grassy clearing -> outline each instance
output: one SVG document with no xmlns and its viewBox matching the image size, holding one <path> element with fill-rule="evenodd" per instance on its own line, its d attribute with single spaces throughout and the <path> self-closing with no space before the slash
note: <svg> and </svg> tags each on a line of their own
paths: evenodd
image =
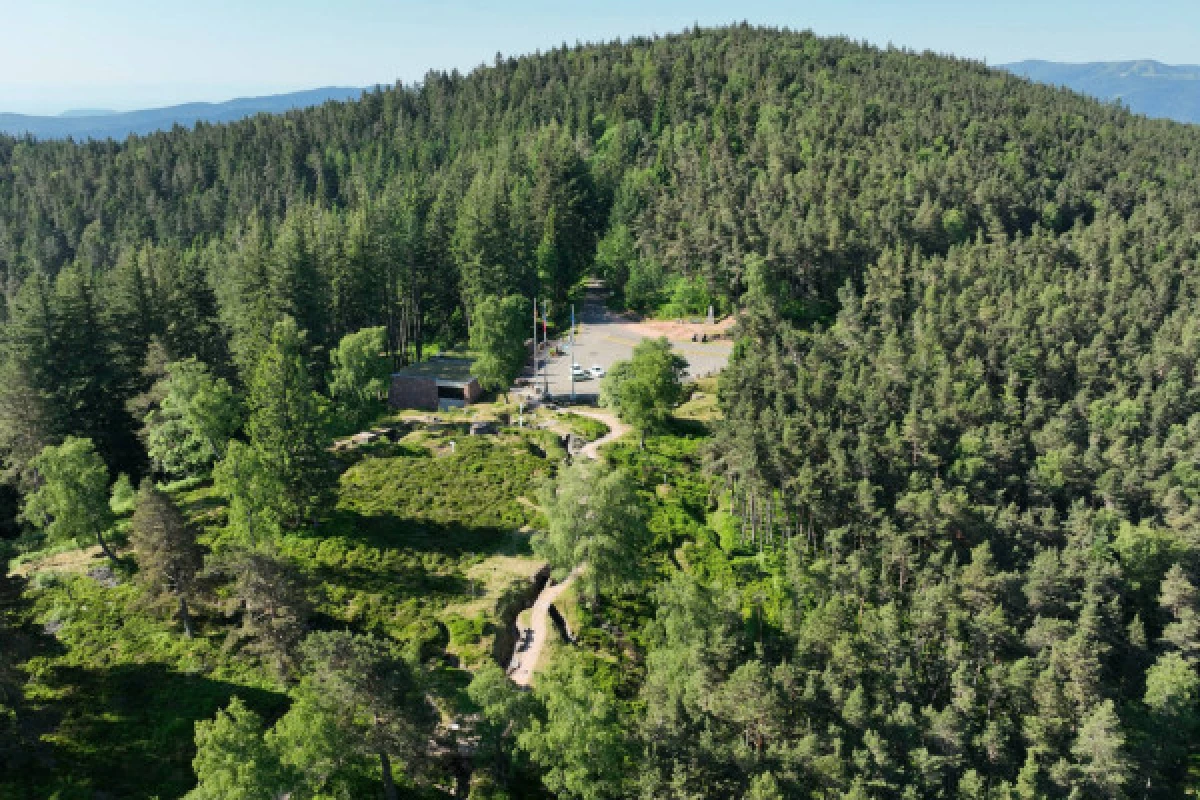
<svg viewBox="0 0 1200 800">
<path fill-rule="evenodd" d="M 389 635 L 423 655 L 445 717 L 472 710 L 465 694 L 470 668 L 491 658 L 506 613 L 541 565 L 529 556 L 527 530 L 539 515 L 534 499 L 542 482 L 553 475 L 559 455 L 550 445 L 558 439 L 549 431 L 504 429 L 498 436 L 466 436 L 466 421 L 444 418 L 446 425 L 418 429 L 398 443 L 383 442 L 338 455 L 343 467 L 336 510 L 315 529 L 286 534 L 279 547 L 308 577 L 318 627 L 347 627 Z M 178 797 L 191 787 L 194 721 L 209 718 L 235 694 L 270 719 L 287 708 L 286 688 L 255 656 L 225 646 L 230 622 L 201 603 L 195 604 L 198 636 L 184 639 L 175 620 L 144 606 L 138 588 L 127 581 L 108 589 L 78 571 L 92 562 L 87 550 L 30 554 L 25 606 L 16 613 L 34 645 L 23 666 L 29 708 L 22 724 L 42 742 L 33 764 L 15 779 L 0 775 L 0 800 L 30 797 L 91 798 L 98 790 L 120 798 Z M 210 485 L 191 483 L 173 488 L 173 497 L 202 530 L 205 543 L 219 543 L 226 509 Z"/>
<path fill-rule="evenodd" d="M 512 614 L 514 603 L 520 602 L 517 598 L 528 593 L 543 563 L 533 558 L 510 556 L 501 554 L 492 556 L 470 568 L 466 574 L 470 599 L 447 606 L 439 613 L 439 618 L 447 628 L 449 636 L 446 653 L 458 661 L 459 665 L 466 668 L 475 668 L 494 658 L 500 658 L 502 664 L 508 653 L 497 653 L 498 644 L 508 643 L 508 638 L 501 633 L 501 628 Z"/>
<path fill-rule="evenodd" d="M 98 545 L 80 549 L 75 543 L 37 551 L 10 561 L 10 574 L 20 577 L 27 577 L 37 572 L 45 571 L 83 573 L 93 567 L 105 564 L 107 560 Z"/>
<path fill-rule="evenodd" d="M 720 416 L 720 411 L 717 393 L 717 377 L 707 377 L 698 379 L 693 383 L 691 397 L 675 411 L 675 417 L 680 420 L 687 420 L 705 422 L 711 422 L 717 420 Z"/>
<path fill-rule="evenodd" d="M 557 419 L 566 430 L 587 441 L 594 441 L 609 433 L 609 427 L 602 421 L 568 411 L 559 413 Z"/>
</svg>

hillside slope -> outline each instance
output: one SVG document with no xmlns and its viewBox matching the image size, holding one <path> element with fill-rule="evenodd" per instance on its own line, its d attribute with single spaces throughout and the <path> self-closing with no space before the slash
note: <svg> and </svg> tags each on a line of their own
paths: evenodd
<svg viewBox="0 0 1200 800">
<path fill-rule="evenodd" d="M 411 454 L 343 473 L 343 506 L 311 527 L 302 513 L 271 517 L 288 554 L 337 557 L 348 593 L 319 597 L 320 625 L 354 624 L 427 656 L 445 701 L 476 719 L 472 775 L 511 796 L 624 797 L 1178 797 L 1194 787 L 1200 683 L 1200 128 L 1145 117 L 972 62 L 745 26 L 562 49 L 302 111 L 101 144 L 0 140 L 0 264 L 8 297 L 0 362 L 0 448 L 7 458 L 13 550 L 42 548 L 46 534 L 15 514 L 40 479 L 35 454 L 69 435 L 89 438 L 112 473 L 170 474 L 137 434 L 164 363 L 196 358 L 266 415 L 280 405 L 273 369 L 322 394 L 300 396 L 310 463 L 319 463 L 316 419 L 347 402 L 327 378 L 344 335 L 375 325 L 396 362 L 462 342 L 489 297 L 545 297 L 560 325 L 581 282 L 599 273 L 627 308 L 677 319 L 715 307 L 738 314 L 732 360 L 720 380 L 638 443 L 614 442 L 605 454 L 626 520 L 645 519 L 645 535 L 596 537 L 613 573 L 565 610 L 579 646 L 559 648 L 530 693 L 518 693 L 482 653 L 485 621 L 468 613 L 445 622 L 452 654 L 421 611 L 425 593 L 463 609 L 471 578 L 464 562 L 439 581 L 443 545 L 474 542 L 461 523 L 516 477 L 557 468 L 550 441 L 532 439 L 497 454 L 524 467 L 460 461 L 448 442 L 429 451 L 446 469 L 429 470 Z M 71 780 L 97 787 L 106 713 L 122 702 L 117 681 L 73 730 L 72 686 L 115 657 L 137 657 L 119 626 L 89 635 L 89 620 L 123 609 L 91 603 L 54 669 L 30 658 L 31 701 L 44 713 L 29 734 L 79 748 Z M 191 725 L 249 679 L 237 660 L 214 653 L 210 662 L 177 657 L 154 669 L 225 676 L 156 732 L 174 754 L 172 787 L 190 786 Z M 33 585 L 17 621 L 35 632 L 69 614 L 70 589 Z M 288 764 L 319 765 L 295 739 L 263 738 L 261 719 L 249 736 Z M 259 422 L 238 438 L 223 490 L 236 497 Z M 446 785 L 408 752 L 401 771 L 433 796 Z M 491 537 L 497 548 L 529 517 L 517 497 Z M 213 512 L 215 542 L 255 519 Z M 412 572 L 381 580 L 369 563 L 414 564 Z M 261 714 L 300 694 L 280 682 L 280 696 L 259 697 Z M 436 519 L 454 496 L 458 516 L 450 539 Z M 282 731 L 296 737 L 304 704 L 295 703 Z M 351 779 L 368 781 L 380 767 L 360 758 Z"/>
</svg>

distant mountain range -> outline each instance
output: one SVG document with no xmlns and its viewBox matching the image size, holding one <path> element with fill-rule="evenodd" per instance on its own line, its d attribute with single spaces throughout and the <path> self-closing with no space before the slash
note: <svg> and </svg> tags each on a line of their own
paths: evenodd
<svg viewBox="0 0 1200 800">
<path fill-rule="evenodd" d="M 1183 122 L 1200 124 L 1200 65 L 1168 65 L 1150 60 L 1070 64 L 1037 60 L 1028 60 L 999 66 L 1013 73 L 1039 82 L 1063 86 L 1106 101 L 1119 100 L 1133 112 L 1153 117 L 1168 118 Z"/>
<path fill-rule="evenodd" d="M 39 139 L 122 139 L 131 134 L 145 134 L 179 125 L 190 127 L 201 121 L 212 123 L 231 122 L 260 113 L 277 113 L 318 105 L 331 100 L 357 99 L 365 89 L 354 87 L 325 87 L 283 94 L 237 99 L 216 103 L 196 102 L 160 108 L 126 112 L 97 109 L 70 110 L 56 116 L 39 116 L 0 112 L 0 133 L 18 136 L 30 134 Z M 1035 60 L 1027 60 L 998 66 L 1013 73 L 1038 82 L 1066 87 L 1105 101 L 1120 101 L 1136 113 L 1200 125 L 1200 65 L 1169 65 L 1150 60 L 1081 63 L 1077 64 Z"/>
<path fill-rule="evenodd" d="M 70 136 L 77 140 L 113 138 L 122 139 L 131 134 L 145 134 L 179 125 L 190 127 L 201 121 L 212 123 L 230 122 L 260 113 L 280 113 L 290 110 L 318 105 L 331 100 L 357 99 L 364 90 L 350 87 L 325 87 L 283 94 L 239 99 L 216 103 L 197 102 L 155 109 L 125 112 L 86 109 L 69 111 L 57 116 L 40 116 L 0 113 L 0 133 L 23 137 L 27 133 L 41 139 L 60 139 Z"/>
</svg>

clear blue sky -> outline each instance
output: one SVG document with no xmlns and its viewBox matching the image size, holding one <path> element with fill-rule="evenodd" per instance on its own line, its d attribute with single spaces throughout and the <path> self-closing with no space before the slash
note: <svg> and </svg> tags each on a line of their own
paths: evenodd
<svg viewBox="0 0 1200 800">
<path fill-rule="evenodd" d="M 1200 3 L 1195 0 L 1037 0 L 909 0 L 815 1 L 608 0 L 604 2 L 513 0 L 506 2 L 410 2 L 369 0 L 5 0 L 0 3 L 0 111 L 53 114 L 69 108 L 144 108 L 194 100 L 217 100 L 327 85 L 356 86 L 418 80 L 429 68 L 468 70 L 500 53 L 522 54 L 568 42 L 605 40 L 634 34 L 675 32 L 694 23 L 713 25 L 737 21 L 783 26 L 977 58 L 994 64 L 1029 58 L 1069 61 L 1151 58 L 1170 63 L 1200 62 Z"/>
</svg>

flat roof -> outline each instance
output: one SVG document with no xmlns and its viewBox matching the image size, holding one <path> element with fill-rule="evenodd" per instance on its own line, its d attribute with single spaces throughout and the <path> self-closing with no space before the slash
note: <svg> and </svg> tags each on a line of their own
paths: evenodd
<svg viewBox="0 0 1200 800">
<path fill-rule="evenodd" d="M 471 370 L 473 363 L 472 359 L 455 357 L 435 356 L 424 361 L 410 365 L 392 373 L 392 377 L 431 378 L 443 383 L 456 384 L 468 384 L 474 377 Z"/>
</svg>

